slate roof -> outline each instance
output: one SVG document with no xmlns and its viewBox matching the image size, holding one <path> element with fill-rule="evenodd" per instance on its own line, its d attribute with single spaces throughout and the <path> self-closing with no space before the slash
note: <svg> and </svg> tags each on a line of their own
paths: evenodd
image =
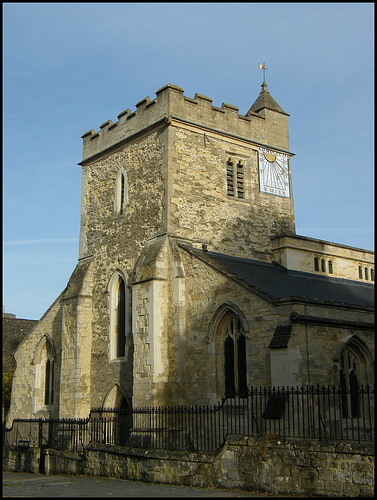
<svg viewBox="0 0 377 500">
<path fill-rule="evenodd" d="M 266 108 L 273 110 L 273 111 L 277 111 L 286 115 L 289 116 L 279 105 L 272 97 L 267 90 L 267 85 L 264 81 L 261 86 L 262 90 L 258 97 L 249 110 L 246 115 L 250 114 L 251 112 L 258 113 L 261 109 Z"/>
<path fill-rule="evenodd" d="M 269 263 L 248 259 L 233 257 L 228 255 L 212 252 L 205 252 L 195 249 L 189 249 L 196 255 L 221 271 L 236 279 L 266 298 L 273 301 L 281 301 L 288 298 L 295 298 L 311 302 L 330 303 L 337 303 L 365 307 L 374 307 L 374 284 L 367 283 L 297 271 L 287 269 L 275 263 Z"/>
</svg>

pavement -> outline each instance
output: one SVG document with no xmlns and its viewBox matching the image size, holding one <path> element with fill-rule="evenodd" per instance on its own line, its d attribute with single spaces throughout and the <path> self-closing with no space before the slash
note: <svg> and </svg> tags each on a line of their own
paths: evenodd
<svg viewBox="0 0 377 500">
<path fill-rule="evenodd" d="M 139 482 L 113 478 L 93 476 L 55 475 L 48 475 L 32 473 L 3 472 L 3 497 L 8 498 L 15 497 L 19 498 L 26 497 L 142 497 L 146 498 L 157 497 L 253 497 L 260 498 L 268 496 L 282 497 L 280 495 L 248 492 L 236 489 L 231 490 L 215 488 L 207 488 L 160 484 Z"/>
</svg>

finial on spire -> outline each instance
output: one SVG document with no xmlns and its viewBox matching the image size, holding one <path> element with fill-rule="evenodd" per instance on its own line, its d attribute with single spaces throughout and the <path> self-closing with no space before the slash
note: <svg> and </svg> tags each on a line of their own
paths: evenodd
<svg viewBox="0 0 377 500">
<path fill-rule="evenodd" d="M 259 63 L 259 69 L 263 69 L 263 82 L 265 82 L 265 72 L 267 69 L 266 65 L 264 64 L 266 63 Z"/>
</svg>

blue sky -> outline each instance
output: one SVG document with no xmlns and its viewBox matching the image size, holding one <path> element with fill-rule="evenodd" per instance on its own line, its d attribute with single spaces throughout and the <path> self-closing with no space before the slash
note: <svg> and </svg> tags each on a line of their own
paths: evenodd
<svg viewBox="0 0 377 500">
<path fill-rule="evenodd" d="M 270 94 L 290 116 L 290 151 L 295 154 L 291 163 L 297 234 L 336 242 L 370 250 L 374 250 L 374 3 L 346 3 L 3 3 L 3 303 L 5 310 L 20 318 L 39 319 L 64 288 L 77 263 L 80 209 L 82 136 L 89 129 L 99 130 L 99 126 L 109 119 L 116 123 L 118 114 L 148 96 L 153 99 L 157 90 L 169 82 L 182 87 L 186 96 L 193 97 L 197 93 L 211 97 L 216 107 L 224 102 L 237 106 L 240 114 L 245 114 L 260 92 L 263 75 L 258 63 L 267 64 L 266 78 Z"/>
</svg>

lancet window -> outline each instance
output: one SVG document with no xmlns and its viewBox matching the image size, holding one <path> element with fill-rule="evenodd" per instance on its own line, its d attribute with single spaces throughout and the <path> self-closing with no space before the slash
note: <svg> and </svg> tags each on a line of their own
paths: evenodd
<svg viewBox="0 0 377 500">
<path fill-rule="evenodd" d="M 234 312 L 230 316 L 225 326 L 224 333 L 224 362 L 225 384 L 225 393 L 226 397 L 234 397 L 237 395 L 241 396 L 247 394 L 247 380 L 246 357 L 246 339 L 242 329 L 240 320 Z"/>
<path fill-rule="evenodd" d="M 127 178 L 125 170 L 121 168 L 118 173 L 116 181 L 115 191 L 114 204 L 114 211 L 117 216 L 123 214 L 126 208 L 127 200 Z"/>
<path fill-rule="evenodd" d="M 110 288 L 110 359 L 115 359 L 125 357 L 126 353 L 127 316 L 126 315 L 127 308 L 126 285 L 123 276 L 117 272 L 111 281 Z"/>
<path fill-rule="evenodd" d="M 34 382 L 34 413 L 43 410 L 51 410 L 54 402 L 54 377 L 55 359 L 54 348 L 51 340 L 46 336 L 44 336 L 39 343 L 35 353 L 34 362 L 35 369 Z"/>
</svg>

